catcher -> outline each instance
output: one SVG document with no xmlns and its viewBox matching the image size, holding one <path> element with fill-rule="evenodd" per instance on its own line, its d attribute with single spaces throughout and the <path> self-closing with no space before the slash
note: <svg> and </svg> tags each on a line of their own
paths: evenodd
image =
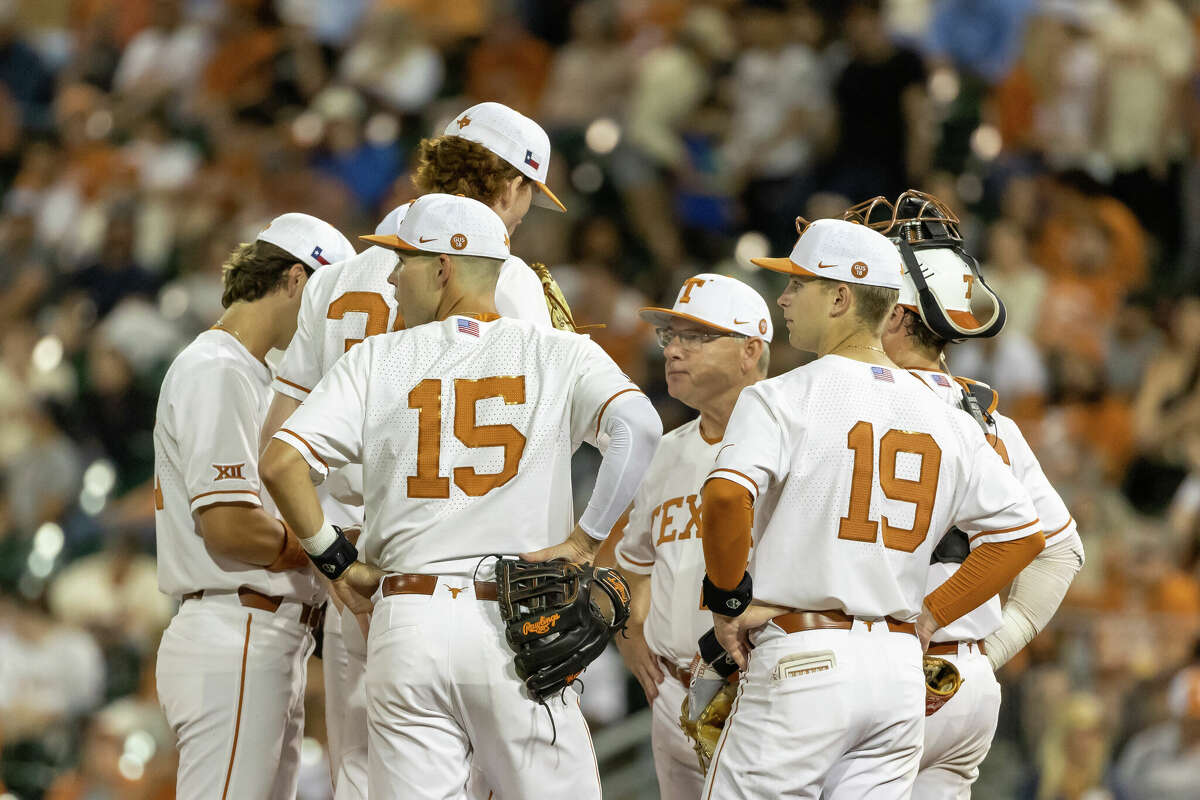
<svg viewBox="0 0 1200 800">
<path fill-rule="evenodd" d="M 868 224 L 893 239 L 906 265 L 899 301 L 886 323 L 881 343 L 890 358 L 924 382 L 939 399 L 970 414 L 1031 497 L 1043 527 L 1046 546 L 1015 579 L 1003 609 L 998 596 L 934 633 L 926 655 L 927 699 L 924 747 L 913 796 L 919 800 L 967 797 L 996 730 L 1001 690 L 993 674 L 1047 625 L 1084 561 L 1084 549 L 1073 519 L 1058 493 L 1049 483 L 1032 451 L 1014 421 L 997 411 L 997 393 L 985 385 L 950 374 L 944 355 L 949 342 L 995 336 L 1004 325 L 1005 307 L 985 281 L 974 258 L 964 252 L 956 215 L 934 197 L 910 190 L 899 197 L 894 205 L 880 197 L 850 209 L 845 218 Z M 965 533 L 953 528 L 934 549 L 927 588 L 931 593 L 956 573 L 971 548 Z"/>
<path fill-rule="evenodd" d="M 368 791 L 372 799 L 461 797 L 475 771 L 499 798 L 602 796 L 587 726 L 573 694 L 562 691 L 597 648 L 597 627 L 605 637 L 623 623 L 629 589 L 606 573 L 567 570 L 536 574 L 485 558 L 490 554 L 524 555 L 526 561 L 588 563 L 636 490 L 661 435 L 661 423 L 648 400 L 591 339 L 497 315 L 493 298 L 500 265 L 509 257 L 507 230 L 498 215 L 476 200 L 435 193 L 415 200 L 393 234 L 365 238 L 397 251 L 399 263 L 391 278 L 407 330 L 366 339 L 343 356 L 275 435 L 261 462 L 264 482 L 321 572 L 352 587 L 354 611 L 371 613 L 366 682 L 369 730 Z M 359 541 L 366 563 L 358 562 L 356 546 L 324 518 L 312 481 L 350 462 L 363 464 L 365 525 Z M 570 455 L 583 439 L 595 442 L 603 434 L 609 441 L 589 506 L 573 530 L 569 474 Z M 586 646 L 583 655 L 557 653 L 559 642 Z"/>
</svg>

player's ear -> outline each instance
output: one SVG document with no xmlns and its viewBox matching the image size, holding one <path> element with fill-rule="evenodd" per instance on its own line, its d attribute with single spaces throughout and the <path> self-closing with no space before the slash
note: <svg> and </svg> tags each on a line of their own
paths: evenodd
<svg viewBox="0 0 1200 800">
<path fill-rule="evenodd" d="M 442 253 L 438 257 L 438 266 L 435 272 L 435 277 L 436 285 L 441 288 L 448 284 L 453 277 L 455 272 L 456 265 L 453 258 L 447 254 Z"/>
<path fill-rule="evenodd" d="M 289 299 L 302 292 L 308 277 L 308 272 L 302 263 L 294 262 L 290 268 L 287 275 L 287 292 Z"/>
<path fill-rule="evenodd" d="M 831 317 L 839 317 L 844 315 L 852 309 L 853 303 L 853 293 L 851 287 L 845 283 L 837 283 L 830 293 L 830 303 L 829 312 Z"/>
<path fill-rule="evenodd" d="M 889 334 L 895 334 L 900 333 L 904 323 L 905 309 L 898 304 L 893 306 L 890 312 L 885 319 L 884 331 Z"/>
<path fill-rule="evenodd" d="M 748 339 L 744 342 L 741 355 L 741 372 L 744 375 L 757 368 L 763 353 L 764 347 L 764 342 L 760 339 L 755 338 Z"/>
</svg>

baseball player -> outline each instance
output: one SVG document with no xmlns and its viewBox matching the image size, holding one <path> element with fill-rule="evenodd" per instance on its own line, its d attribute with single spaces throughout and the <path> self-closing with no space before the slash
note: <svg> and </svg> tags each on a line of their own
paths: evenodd
<svg viewBox="0 0 1200 800">
<path fill-rule="evenodd" d="M 655 326 L 664 351 L 667 387 L 669 394 L 699 412 L 699 416 L 664 436 L 638 491 L 613 562 L 630 583 L 633 613 L 625 636 L 615 639 L 628 666 L 640 682 L 653 709 L 652 745 L 661 796 L 666 800 L 696 800 L 705 780 L 693 749 L 679 726 L 680 709 L 689 679 L 689 667 L 699 636 L 711 627 L 711 616 L 700 604 L 700 585 L 704 572 L 699 526 L 699 489 L 712 466 L 732 408 L 742 388 L 766 377 L 773 328 L 767 303 L 754 289 L 735 279 L 715 274 L 700 274 L 686 280 L 672 308 L 641 308 L 640 316 Z M 608 564 L 607 545 L 597 563 Z"/>
<path fill-rule="evenodd" d="M 917 772 L 922 744 L 925 691 L 921 649 L 935 628 L 947 625 L 1000 590 L 1043 546 L 1042 526 L 1026 493 L 965 413 L 929 401 L 927 387 L 887 358 L 879 336 L 901 288 L 901 257 L 886 238 L 862 224 L 826 219 L 807 225 L 789 257 L 756 260 L 757 265 L 790 275 L 779 301 L 793 347 L 818 354 L 816 361 L 742 390 L 702 493 L 701 527 L 706 568 L 702 598 L 712 611 L 717 639 L 743 670 L 736 699 L 715 751 L 703 794 L 704 798 L 908 798 Z M 924 592 L 933 547 L 952 525 L 967 533 L 972 550 L 958 573 L 925 599 Z"/>
<path fill-rule="evenodd" d="M 323 259 L 344 259 L 354 253 L 351 244 L 331 226 L 306 214 L 278 216 L 252 243 L 238 246 L 224 267 L 222 304 L 227 310 L 213 328 L 201 334 L 178 355 L 165 376 L 158 402 L 154 432 L 156 529 L 159 587 L 183 603 L 161 639 L 156 668 L 158 696 L 179 743 L 178 798 L 294 798 L 297 787 L 307 659 L 314 645 L 308 630 L 316 623 L 324 592 L 294 534 L 277 518 L 271 499 L 260 491 L 258 434 L 270 400 L 270 373 L 264 359 L 270 348 L 286 348 L 293 334 L 304 284 Z"/>
<path fill-rule="evenodd" d="M 880 226 L 896 243 L 906 266 L 898 303 L 883 328 L 882 345 L 891 359 L 922 380 L 938 399 L 969 413 L 977 420 L 988 440 L 1030 494 L 1045 532 L 1046 546 L 1016 578 L 1003 609 L 997 596 L 933 634 L 927 653 L 952 661 L 964 679 L 960 689 L 926 720 L 924 748 L 912 797 L 924 800 L 967 798 L 996 731 L 1001 690 L 993 672 L 1035 637 L 1051 619 L 1085 558 L 1075 523 L 1060 496 L 1048 482 L 1034 454 L 1013 421 L 996 410 L 997 394 L 987 386 L 943 372 L 945 348 L 950 341 L 994 336 L 1002 329 L 1005 316 L 1003 304 L 982 278 L 975 260 L 963 251 L 955 215 L 933 197 L 908 191 L 893 206 L 879 198 L 893 213 Z M 968 536 L 953 528 L 933 551 L 927 591 L 934 591 L 959 569 L 969 551 Z M 871 201 L 858 207 L 864 222 L 870 218 Z"/>
<path fill-rule="evenodd" d="M 405 320 L 397 313 L 395 295 L 387 279 L 397 264 L 396 252 L 386 247 L 372 246 L 349 260 L 322 271 L 305 290 L 296 333 L 273 382 L 275 396 L 260 438 L 263 447 L 343 353 L 366 337 L 403 328 Z M 555 198 L 552 207 L 563 208 L 545 183 L 550 154 L 549 138 L 535 122 L 500 104 L 488 102 L 467 110 L 458 119 L 474 119 L 473 141 L 455 135 L 422 141 L 421 167 L 415 180 L 422 192 L 439 192 L 445 186 L 487 202 L 504 221 L 510 235 L 530 208 L 530 198 Z M 366 642 L 348 610 L 339 608 L 325 619 L 323 654 L 330 761 L 337 800 L 366 797 L 367 739 L 364 679 Z M 549 326 L 552 321 L 548 303 L 570 319 L 565 301 L 550 301 L 537 274 L 516 256 L 508 257 L 501 268 L 494 297 L 500 314 Z M 327 483 L 345 487 L 344 493 L 323 484 L 318 491 L 328 520 L 346 529 L 362 527 L 360 467 L 353 465 L 336 473 Z M 376 228 L 376 235 L 391 235 L 407 209 L 407 204 L 394 209 Z M 509 152 L 520 142 L 539 153 L 532 166 Z M 516 165 L 503 161 L 496 153 L 507 153 Z M 446 132 L 467 130 L 452 122 Z"/>
<path fill-rule="evenodd" d="M 461 797 L 474 769 L 500 799 L 545 796 L 601 797 L 588 732 L 574 695 L 538 707 L 515 675 L 496 603 L 489 555 L 524 553 L 535 561 L 559 556 L 588 561 L 634 494 L 661 434 L 661 424 L 647 399 L 589 338 L 496 315 L 494 297 L 499 267 L 509 255 L 505 225 L 488 207 L 468 198 L 433 193 L 416 199 L 392 236 L 364 237 L 401 254 L 392 281 L 407 330 L 368 338 L 338 361 L 276 435 L 264 456 L 263 477 L 283 514 L 323 573 L 374 599 L 368 643 L 369 793 L 373 799 Z M 310 480 L 348 463 L 362 463 L 365 524 L 360 542 L 367 563 L 358 563 L 356 549 L 324 516 Z M 569 457 L 579 442 L 603 436 L 610 438 L 590 504 L 573 531 L 569 476 Z M 372 608 L 365 598 L 355 610 Z"/>
</svg>

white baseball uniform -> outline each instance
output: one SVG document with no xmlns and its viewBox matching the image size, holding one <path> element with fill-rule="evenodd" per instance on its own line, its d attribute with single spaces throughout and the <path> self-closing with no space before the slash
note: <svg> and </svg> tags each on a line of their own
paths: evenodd
<svg viewBox="0 0 1200 800">
<path fill-rule="evenodd" d="M 373 246 L 349 259 L 318 269 L 306 284 L 296 331 L 273 382 L 274 391 L 303 402 L 313 388 L 347 350 L 367 337 L 401 328 L 393 286 L 387 281 L 397 262 L 396 252 L 386 247 Z M 365 688 L 366 642 L 349 610 L 327 614 L 323 650 L 329 752 L 337 800 L 367 797 L 367 736 Z M 511 255 L 501 266 L 494 299 L 501 314 L 550 326 L 550 318 L 539 277 L 521 259 Z M 339 501 L 323 484 L 317 491 L 327 520 L 342 527 L 361 527 L 363 506 Z M 353 490 L 360 490 L 361 474 L 355 464 L 340 471 Z"/>
<path fill-rule="evenodd" d="M 925 744 L 912 797 L 927 800 L 969 798 L 981 762 L 985 759 L 996 729 L 1001 694 L 991 666 L 979 643 L 1001 625 L 1001 602 L 998 595 L 933 634 L 932 644 L 957 643 L 956 653 L 934 653 L 953 662 L 964 676 L 962 687 L 944 706 L 925 720 Z M 1014 421 L 992 408 L 987 439 L 1029 493 L 1045 531 L 1046 552 L 1061 548 L 1082 551 L 1076 526 L 1064 502 L 1047 479 L 1037 459 Z M 935 547 L 926 592 L 932 592 L 954 574 L 969 550 L 966 535 L 954 529 Z M 946 404 L 960 409 L 963 387 L 950 376 L 938 371 L 910 370 Z"/>
<path fill-rule="evenodd" d="M 166 716 L 177 737 L 180 756 L 177 784 L 178 798 L 294 798 L 297 786 L 307 659 L 314 644 L 307 624 L 324 595 L 313 572 L 296 570 L 276 572 L 211 554 L 197 529 L 194 513 L 214 503 L 247 503 L 275 513 L 270 497 L 262 490 L 258 474 L 258 435 L 270 402 L 270 372 L 229 333 L 215 328 L 201 334 L 178 355 L 167 372 L 159 396 L 154 433 L 156 489 L 156 533 L 160 590 L 177 598 L 203 591 L 203 597 L 187 597 L 165 632 L 159 648 L 156 671 L 158 695 Z M 274 612 L 246 606 L 238 593 L 248 590 L 278 601 Z"/>
<path fill-rule="evenodd" d="M 496 603 L 475 600 L 473 580 L 491 578 L 488 555 L 528 552 L 555 544 L 573 527 L 569 458 L 581 440 L 594 441 L 612 400 L 649 402 L 591 339 L 504 317 L 489 321 L 454 315 L 446 320 L 363 341 L 336 364 L 275 436 L 296 448 L 318 476 L 347 463 L 363 463 L 366 521 L 358 547 L 367 560 L 388 572 L 439 575 L 433 594 L 377 595 L 368 644 L 369 792 L 372 799 L 460 797 L 474 770 L 499 798 L 546 796 L 600 797 L 589 733 L 575 698 L 547 703 L 549 713 L 530 699 L 515 674 Z"/>
<path fill-rule="evenodd" d="M 623 570 L 651 576 L 651 603 L 644 629 L 647 645 L 665 663 L 679 670 L 688 668 L 700 636 L 713 626 L 710 612 L 701 606 L 700 593 L 705 567 L 700 528 L 700 489 L 715 460 L 720 441 L 710 442 L 703 437 L 697 418 L 664 435 L 636 496 L 625 532 L 616 549 L 616 561 Z M 665 800 L 694 800 L 699 797 L 705 778 L 691 744 L 678 723 L 686 686 L 670 672 L 659 685 L 659 695 L 652 706 L 652 746 L 661 797 Z"/>
<path fill-rule="evenodd" d="M 889 628 L 916 619 L 922 607 L 932 551 L 943 533 L 954 524 L 968 534 L 970 546 L 1019 539 L 1042 531 L 1035 510 L 1020 484 L 983 438 L 977 424 L 964 412 L 930 404 L 926 386 L 904 371 L 828 355 L 809 364 L 742 390 L 709 478 L 724 478 L 745 487 L 755 500 L 755 537 L 749 564 L 755 600 L 803 611 L 838 610 L 854 618 L 851 630 L 819 629 L 788 633 L 772 621 L 751 638 L 755 645 L 705 783 L 705 798 L 908 798 L 918 768 L 922 743 L 925 694 L 920 645 L 915 635 Z"/>
</svg>

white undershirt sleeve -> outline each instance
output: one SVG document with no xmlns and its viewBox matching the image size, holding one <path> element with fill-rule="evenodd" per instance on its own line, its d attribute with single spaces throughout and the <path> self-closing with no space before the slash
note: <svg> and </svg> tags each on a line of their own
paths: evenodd
<svg viewBox="0 0 1200 800">
<path fill-rule="evenodd" d="M 639 392 L 626 392 L 612 399 L 600 421 L 600 432 L 608 435 L 609 443 L 599 469 L 595 486 L 588 505 L 579 522 L 580 527 L 596 540 L 603 540 L 632 500 L 652 459 L 662 434 L 661 420 L 648 398 Z"/>
</svg>

